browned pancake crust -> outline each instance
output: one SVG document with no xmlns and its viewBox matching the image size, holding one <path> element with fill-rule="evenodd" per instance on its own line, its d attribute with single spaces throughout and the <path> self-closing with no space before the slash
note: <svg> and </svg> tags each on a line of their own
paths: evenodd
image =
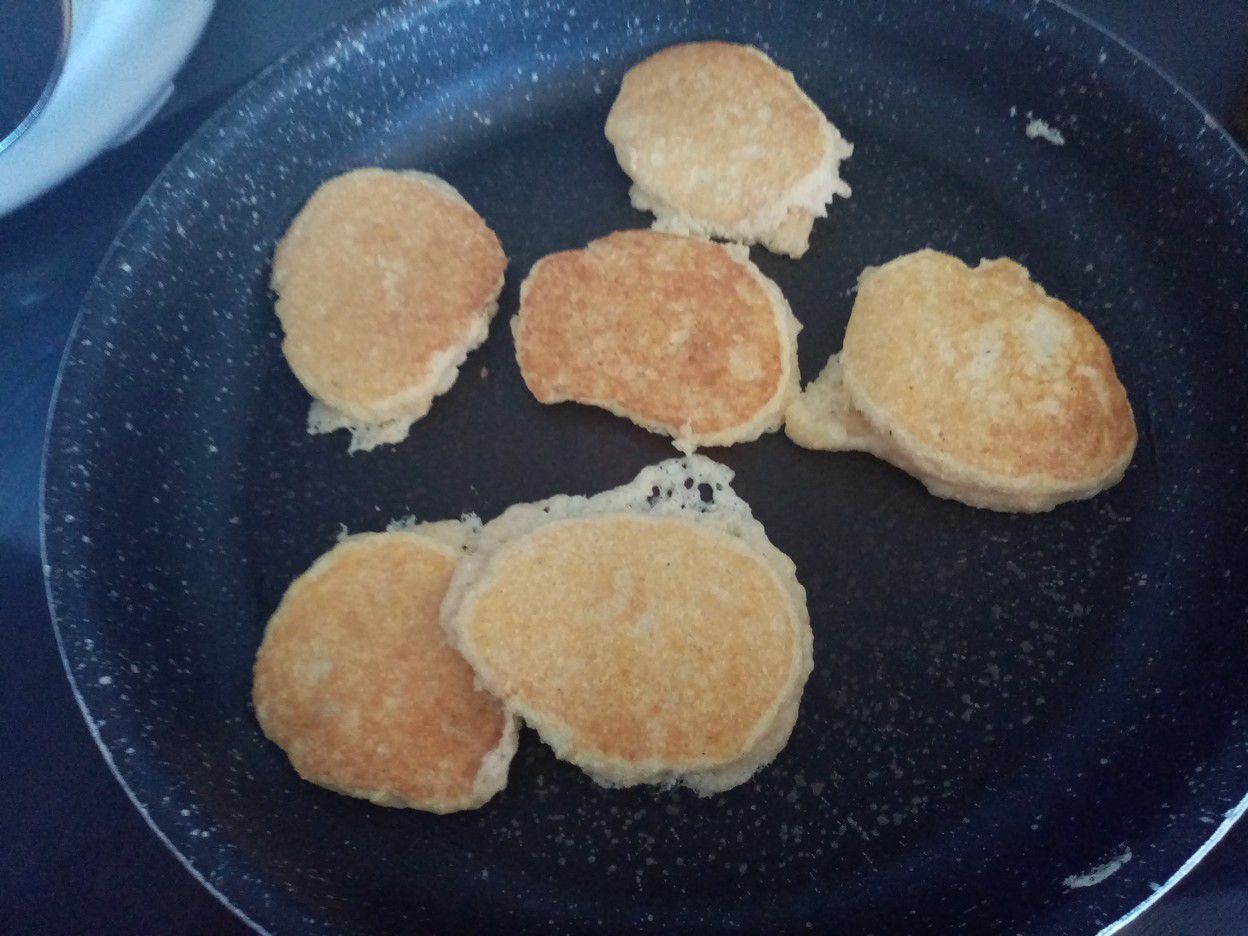
<svg viewBox="0 0 1248 936">
<path fill-rule="evenodd" d="M 526 383 L 539 402 L 550 403 L 568 400 L 597 405 L 673 435 L 705 436 L 744 426 L 773 404 L 789 378 L 784 318 L 758 276 L 723 245 L 650 231 L 626 231 L 609 235 L 582 249 L 553 254 L 537 263 L 523 286 L 520 312 L 514 324 L 518 360 Z"/>
<path fill-rule="evenodd" d="M 1105 477 L 1116 481 L 1137 440 L 1132 412 L 1105 343 L 1086 319 L 1031 281 L 1025 268 L 1008 259 L 985 261 L 973 270 L 954 257 L 928 250 L 902 257 L 863 275 L 846 334 L 842 359 L 845 383 L 856 405 L 880 432 L 896 435 L 896 443 L 926 471 L 951 480 L 985 484 L 1031 479 L 1079 488 Z"/>
<path fill-rule="evenodd" d="M 270 622 L 255 665 L 253 699 L 259 721 L 267 736 L 287 752 L 295 769 L 311 782 L 387 805 L 405 805 L 442 812 L 478 805 L 477 782 L 486 755 L 498 747 L 505 727 L 503 710 L 494 698 L 474 688 L 474 674 L 466 662 L 446 644 L 438 612 L 457 559 L 453 552 L 406 533 L 355 536 L 334 549 L 291 585 Z"/>
</svg>

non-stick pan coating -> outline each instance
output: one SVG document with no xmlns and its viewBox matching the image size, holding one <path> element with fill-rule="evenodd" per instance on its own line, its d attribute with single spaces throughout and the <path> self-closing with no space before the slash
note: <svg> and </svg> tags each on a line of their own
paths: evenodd
<svg viewBox="0 0 1248 936">
<path fill-rule="evenodd" d="M 67 356 L 50 435 L 44 504 L 50 592 L 69 670 L 101 746 L 155 829 L 240 914 L 273 931 L 678 929 L 1091 932 L 1141 902 L 1205 841 L 1245 792 L 1245 458 L 1248 181 L 1243 158 L 1189 100 L 1121 46 L 1057 6 L 1021 2 L 573 3 L 392 6 L 339 29 L 268 71 L 190 141 L 133 214 L 90 291 Z M 381 809 L 303 784 L 259 731 L 249 704 L 251 663 L 264 623 L 284 589 L 342 530 L 377 530 L 396 517 L 493 516 L 513 502 L 611 487 L 674 452 L 664 440 L 589 407 L 540 407 L 522 387 L 507 326 L 522 277 L 540 255 L 651 220 L 635 211 L 601 127 L 623 71 L 650 51 L 679 40 L 715 37 L 756 43 L 789 69 L 857 149 L 843 170 L 855 193 L 816 226 L 810 252 L 800 263 L 753 252 L 802 320 L 801 367 L 808 380 L 839 345 L 860 269 L 929 244 L 969 260 L 1008 254 L 1093 322 L 1109 344 L 1139 421 L 1140 446 L 1124 482 L 1106 494 L 1041 516 L 1003 516 L 932 498 L 911 478 L 868 456 L 806 453 L 779 435 L 710 455 L 726 462 L 775 543 L 793 558 L 809 595 L 817 658 L 792 743 L 749 785 L 707 800 L 682 791 L 603 791 L 527 735 L 506 792 L 480 812 L 444 817 Z M 499 319 L 454 386 L 402 445 L 348 458 L 345 437 L 305 434 L 306 395 L 284 364 L 266 282 L 271 248 L 303 200 L 326 176 L 368 163 L 433 170 L 455 184 L 497 231 L 511 259 Z M 1063 147 L 1024 134 L 1032 116 L 1060 130 Z M 1089 887 L 1087 874 L 1116 859 L 1118 870 Z"/>
</svg>

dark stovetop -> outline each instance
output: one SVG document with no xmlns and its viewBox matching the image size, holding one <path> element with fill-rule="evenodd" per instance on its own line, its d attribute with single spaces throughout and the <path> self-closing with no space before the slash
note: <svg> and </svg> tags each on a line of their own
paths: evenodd
<svg viewBox="0 0 1248 936">
<path fill-rule="evenodd" d="M 250 75 L 301 40 L 371 4 L 365 0 L 304 0 L 294 5 L 256 0 L 220 0 L 203 40 L 178 79 L 178 88 L 162 119 L 121 149 L 106 155 L 58 190 L 0 223 L 0 636 L 4 650 L 0 683 L 0 765 L 0 932 L 157 932 L 193 934 L 243 933 L 247 930 L 182 868 L 132 808 L 91 741 L 66 681 L 49 623 L 39 561 L 36 497 L 43 430 L 61 351 L 85 288 L 115 233 L 154 177 L 187 137 Z M 1248 137 L 1248 0 L 1206 0 L 1197 6 L 1157 0 L 1070 0 L 1068 5 L 1109 26 L 1171 74 L 1222 122 Z M 1248 828 L 1241 822 L 1173 892 L 1129 929 L 1130 934 L 1248 934 Z"/>
</svg>

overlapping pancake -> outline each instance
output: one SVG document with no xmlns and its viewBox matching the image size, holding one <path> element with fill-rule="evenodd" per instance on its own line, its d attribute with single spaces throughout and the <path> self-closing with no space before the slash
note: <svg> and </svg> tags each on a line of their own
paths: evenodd
<svg viewBox="0 0 1248 936">
<path fill-rule="evenodd" d="M 917 476 L 933 493 L 980 507 L 1006 511 L 1045 511 L 1065 501 L 1090 497 L 1119 481 L 1132 457 L 1137 437 L 1132 411 L 1106 345 L 1089 321 L 1033 283 L 1026 269 L 1008 258 L 982 262 L 975 269 L 948 255 L 925 249 L 864 272 L 840 355 L 789 409 L 789 435 L 802 445 L 870 450 Z"/>
<path fill-rule="evenodd" d="M 255 663 L 253 697 L 257 717 L 266 735 L 286 751 L 296 771 L 310 782 L 382 805 L 410 807 L 440 813 L 477 808 L 504 787 L 517 740 L 517 725 L 493 697 L 475 687 L 472 669 L 446 642 L 438 612 L 468 533 L 452 524 L 435 524 L 415 531 L 353 535 L 328 552 L 290 586 L 269 623 Z"/>
<path fill-rule="evenodd" d="M 604 785 L 682 782 L 704 795 L 740 784 L 779 753 L 790 735 L 813 656 L 806 600 L 792 562 L 771 544 L 746 505 L 730 490 L 731 471 L 698 455 L 645 469 L 633 483 L 590 498 L 561 496 L 511 508 L 484 528 L 478 552 L 458 569 L 443 607 L 443 621 L 451 640 L 504 705 L 534 727 L 560 758 L 573 762 Z"/>
</svg>

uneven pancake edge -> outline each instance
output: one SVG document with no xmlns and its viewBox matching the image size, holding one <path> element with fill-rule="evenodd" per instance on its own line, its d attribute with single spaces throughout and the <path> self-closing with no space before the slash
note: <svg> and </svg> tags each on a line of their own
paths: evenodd
<svg viewBox="0 0 1248 936">
<path fill-rule="evenodd" d="M 1069 486 L 1056 490 L 1039 487 L 1036 479 L 1024 480 L 1022 491 L 1008 491 L 966 481 L 952 482 L 927 472 L 885 433 L 880 433 L 853 404 L 841 383 L 839 353 L 833 355 L 821 373 L 786 410 L 785 433 L 797 446 L 818 451 L 855 451 L 868 453 L 888 462 L 918 480 L 934 496 L 961 502 L 970 506 L 1006 512 L 1045 512 L 1064 502 L 1089 498 L 1119 481 L 1132 456 L 1128 453 L 1119 469 L 1082 493 L 1070 493 Z"/>
<path fill-rule="evenodd" d="M 832 355 L 819 375 L 791 400 L 785 411 L 784 431 L 787 436 L 800 447 L 823 451 L 863 451 L 883 457 L 882 452 L 887 446 L 852 404 L 844 387 L 839 351 Z"/>
<path fill-rule="evenodd" d="M 465 334 L 463 342 L 436 353 L 429 361 L 429 376 L 420 384 L 407 389 L 378 403 L 374 410 L 389 416 L 361 418 L 357 407 L 353 415 L 314 395 L 307 416 L 307 432 L 314 435 L 330 433 L 345 428 L 352 434 L 348 452 L 370 451 L 380 445 L 400 443 L 408 437 L 412 425 L 429 413 L 435 399 L 452 388 L 469 353 L 481 345 L 488 335 L 489 325 L 499 309 L 495 299 L 485 309 L 481 315 L 473 320 L 471 330 Z M 495 293 L 501 292 L 503 281 L 501 276 Z"/>
<path fill-rule="evenodd" d="M 642 783 L 685 784 L 703 796 L 741 784 L 777 755 L 787 742 L 796 719 L 801 694 L 812 667 L 812 640 L 804 590 L 797 580 L 793 562 L 772 544 L 746 504 L 730 489 L 731 470 L 699 455 L 670 460 L 644 469 L 633 482 L 591 497 L 560 495 L 539 502 L 511 507 L 483 529 L 477 552 L 462 563 L 453 576 L 441 611 L 450 643 L 468 659 L 488 689 L 497 679 L 473 648 L 468 626 L 476 586 L 487 579 L 492 560 L 508 545 L 551 523 L 624 515 L 691 521 L 738 539 L 740 547 L 760 561 L 789 602 L 788 619 L 794 630 L 793 659 L 788 679 L 763 717 L 759 719 L 736 759 L 711 765 L 628 761 L 585 754 L 571 761 L 604 786 L 628 786 Z M 570 745 L 568 726 L 548 713 L 535 711 L 521 699 L 503 698 L 504 705 L 524 718 L 563 760 Z M 698 485 L 710 485 L 714 492 L 712 504 L 703 502 Z"/>
<path fill-rule="evenodd" d="M 916 437 L 885 406 L 877 404 L 855 370 L 854 359 L 845 350 L 829 359 L 829 368 L 838 359 L 845 393 L 854 414 L 869 427 L 876 440 L 872 445 L 837 445 L 871 452 L 917 477 L 934 495 L 957 500 L 972 506 L 1004 511 L 1045 512 L 1064 502 L 1089 498 L 1120 481 L 1133 456 L 1137 440 L 1132 410 L 1100 335 L 1088 320 L 1065 304 L 1049 296 L 1024 267 L 1007 259 L 983 260 L 974 268 L 953 257 L 928 249 L 894 259 L 883 266 L 866 268 L 860 278 L 859 303 L 863 301 L 863 285 L 892 266 L 894 270 L 919 263 L 951 262 L 958 275 L 976 276 L 983 270 L 1006 270 L 1019 279 L 1043 306 L 1059 312 L 1063 319 L 1074 321 L 1105 352 L 1109 370 L 1103 377 L 1110 381 L 1109 392 L 1124 405 L 1130 432 L 1119 451 L 1107 453 L 1080 475 L 1063 477 L 1041 470 L 1000 471 L 974 465 Z M 827 373 L 827 368 L 804 392 L 809 393 Z M 851 313 L 846 345 L 856 321 Z M 797 432 L 800 437 L 803 427 L 799 410 Z"/>
<path fill-rule="evenodd" d="M 327 380 L 284 354 L 288 365 L 312 398 L 307 419 L 307 431 L 311 434 L 330 433 L 344 428 L 351 433 L 348 452 L 368 451 L 384 444 L 396 444 L 406 439 L 413 423 L 427 415 L 435 398 L 448 392 L 457 380 L 460 368 L 470 352 L 485 342 L 491 322 L 498 310 L 498 299 L 504 284 L 507 259 L 504 253 L 503 270 L 489 292 L 490 297 L 479 310 L 471 316 L 461 336 L 446 347 L 432 352 L 426 363 L 426 375 L 420 381 L 386 397 L 364 403 L 350 399 L 334 391 Z M 421 183 L 448 201 L 469 209 L 492 236 L 493 231 L 458 190 L 436 175 L 416 170 L 391 170 L 357 169 L 352 172 L 386 172 Z M 279 265 L 275 261 L 269 287 L 276 293 L 275 310 L 281 322 L 284 301 L 280 287 Z M 279 248 L 289 231 L 279 241 Z"/>
<path fill-rule="evenodd" d="M 759 49 L 746 45 L 737 47 L 757 57 L 785 78 L 810 110 L 818 116 L 821 134 L 824 140 L 823 155 L 819 163 L 771 202 L 734 221 L 698 217 L 672 204 L 661 194 L 637 180 L 630 168 L 635 162 L 628 146 L 612 137 L 609 113 L 606 136 L 616 150 L 617 160 L 633 183 L 628 194 L 635 209 L 655 214 L 654 229 L 666 232 L 746 243 L 758 243 L 776 253 L 799 259 L 807 250 L 814 219 L 827 217 L 827 207 L 836 195 L 847 198 L 852 194 L 850 187 L 839 175 L 839 164 L 852 156 L 854 148 L 796 81 L 792 72 L 778 65 Z"/>
<path fill-rule="evenodd" d="M 852 156 L 854 148 L 825 117 L 821 128 L 825 139 L 825 154 L 819 166 L 796 183 L 786 195 L 738 222 L 730 224 L 693 216 L 670 204 L 658 194 L 637 183 L 630 186 L 629 199 L 635 209 L 655 215 L 652 228 L 662 232 L 707 238 L 713 238 L 744 244 L 756 243 L 775 253 L 799 259 L 807 252 L 814 220 L 828 217 L 827 207 L 837 194 L 847 199 L 853 194 L 850 186 L 839 175 L 840 164 Z"/>
</svg>

